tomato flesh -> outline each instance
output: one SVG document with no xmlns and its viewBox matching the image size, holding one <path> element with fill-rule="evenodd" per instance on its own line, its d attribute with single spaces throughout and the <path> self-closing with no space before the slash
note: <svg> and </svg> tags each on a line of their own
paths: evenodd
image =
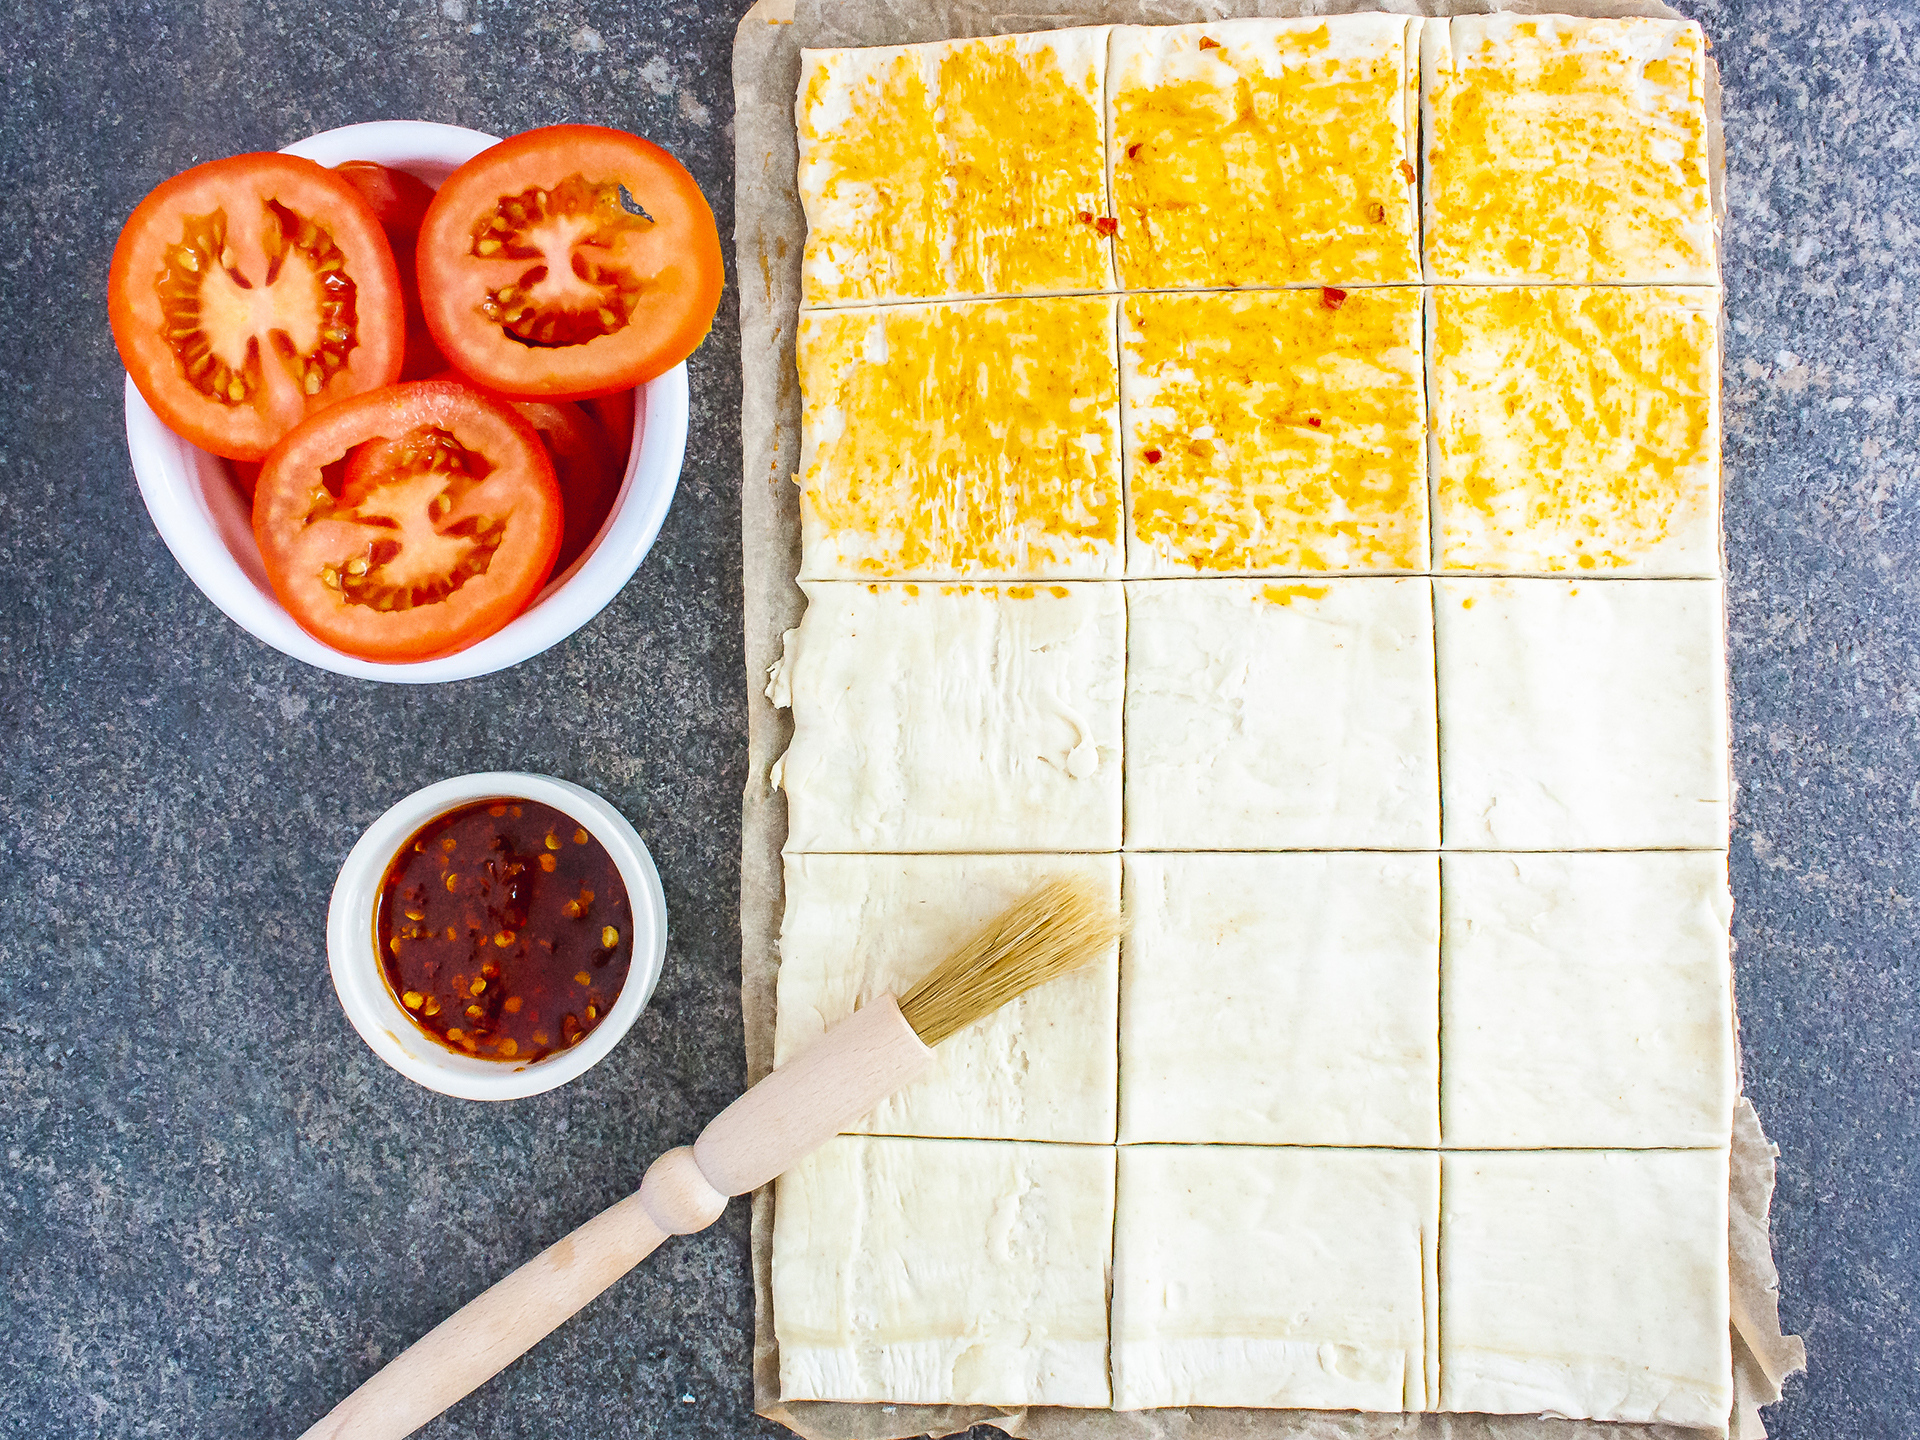
<svg viewBox="0 0 1920 1440">
<path fill-rule="evenodd" d="M 562 530 L 562 503 L 552 464 L 533 429 L 507 406 L 466 386 L 438 381 L 394 386 L 343 402 L 296 427 L 270 454 L 261 470 L 254 499 L 253 527 L 275 593 L 302 628 L 337 649 L 372 661 L 422 660 L 465 648 L 504 627 L 534 597 L 552 569 Z"/>
<path fill-rule="evenodd" d="M 722 252 L 711 212 L 692 177 L 663 150 L 636 136 L 601 127 L 569 125 L 531 131 L 495 146 L 463 165 L 440 187 L 422 225 L 416 263 L 427 321 L 440 348 L 463 373 L 498 393 L 532 398 L 581 399 L 633 388 L 672 368 L 696 348 L 712 323 L 724 278 Z"/>
<path fill-rule="evenodd" d="M 273 154 L 237 156 L 196 167 L 160 185 L 135 208 L 117 243 L 109 275 L 109 316 L 128 374 L 155 412 L 174 432 L 220 456 L 255 461 L 302 418 L 338 401 L 393 382 L 403 361 L 404 317 L 397 268 L 376 218 L 350 184 L 309 160 Z"/>
<path fill-rule="evenodd" d="M 564 512 L 563 534 L 553 571 L 562 573 L 593 543 L 611 510 L 625 473 L 625 452 L 617 452 L 589 407 L 567 402 L 530 401 L 494 395 L 532 425 L 553 463 L 562 497 Z M 456 372 L 448 371 L 435 378 L 455 383 L 472 384 Z M 369 464 L 371 457 L 359 459 L 356 451 L 356 464 Z"/>
</svg>

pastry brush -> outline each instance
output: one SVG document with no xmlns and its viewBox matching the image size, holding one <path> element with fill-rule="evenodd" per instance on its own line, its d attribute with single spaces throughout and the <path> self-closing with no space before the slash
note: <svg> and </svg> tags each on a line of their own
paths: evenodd
<svg viewBox="0 0 1920 1440">
<path fill-rule="evenodd" d="M 1121 933 L 1121 919 L 1091 885 L 1058 879 L 1040 886 L 982 928 L 904 995 L 878 995 L 739 1097 L 707 1125 L 693 1144 L 668 1151 L 648 1167 L 639 1190 L 562 1239 L 459 1310 L 379 1371 L 307 1431 L 301 1440 L 400 1440 L 498 1373 L 674 1235 L 696 1232 L 715 1222 L 732 1196 L 746 1194 L 781 1174 L 929 1068 L 934 1046 L 1030 989 L 1090 962 Z"/>
</svg>

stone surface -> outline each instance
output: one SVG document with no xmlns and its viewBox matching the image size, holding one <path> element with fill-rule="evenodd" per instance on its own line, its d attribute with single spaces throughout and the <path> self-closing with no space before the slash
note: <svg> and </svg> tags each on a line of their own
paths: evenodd
<svg viewBox="0 0 1920 1440">
<path fill-rule="evenodd" d="M 744 755 L 738 568 L 737 346 L 733 297 L 693 367 L 692 443 L 678 501 L 647 564 L 608 611 L 548 655 L 493 678 L 417 691 L 342 680 L 279 657 L 223 619 L 180 573 L 139 506 L 122 441 L 120 374 L 104 321 L 103 274 L 119 223 L 151 184 L 196 160 L 288 141 L 345 122 L 409 114 L 507 132 L 559 119 L 595 119 L 649 133 L 686 159 L 731 228 L 730 6 L 457 0 L 388 4 L 34 0 L 0 33 L 0 311 L 13 320 L 0 354 L 0 1224 L 0 1437 L 290 1435 L 466 1297 L 633 1186 L 655 1152 L 686 1139 L 742 1082 L 737 985 L 737 805 Z M 1777 1437 L 1901 1437 L 1920 1431 L 1920 1200 L 1920 915 L 1914 822 L 1920 779 L 1920 187 L 1912 157 L 1915 4 L 1728 2 L 1697 7 L 1724 71 L 1731 182 L 1726 436 L 1737 806 L 1733 872 L 1746 1086 L 1784 1152 L 1775 1218 L 1787 1325 L 1806 1336 L 1814 1369 L 1768 1417 Z M 599 789 L 634 820 L 660 860 L 675 931 L 657 998 L 625 1043 L 582 1081 L 531 1101 L 485 1107 L 430 1095 L 387 1070 L 347 1028 L 327 979 L 321 926 L 337 862 L 380 809 L 433 778 L 494 766 L 550 771 Z M 677 1243 L 514 1368 L 422 1433 L 433 1437 L 738 1436 L 774 1431 L 751 1415 L 747 1358 L 752 1315 L 743 1206 L 711 1233 Z"/>
</svg>

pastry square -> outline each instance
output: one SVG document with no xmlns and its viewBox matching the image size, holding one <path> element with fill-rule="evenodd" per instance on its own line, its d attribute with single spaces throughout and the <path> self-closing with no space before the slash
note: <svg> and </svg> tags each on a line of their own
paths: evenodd
<svg viewBox="0 0 1920 1440">
<path fill-rule="evenodd" d="M 967 936 L 1046 879 L 1082 876 L 1120 902 L 1120 863 L 1116 855 L 789 855 L 785 861 L 786 906 L 780 936 L 774 1063 L 782 1064 L 875 995 L 903 993 L 954 950 Z M 896 1092 L 853 1129 L 868 1133 L 1111 1144 L 1115 1137 L 1118 946 L 1102 960 L 1023 996 L 938 1046 L 932 1073 Z"/>
<path fill-rule="evenodd" d="M 1421 20 L 1381 13 L 1326 17 L 1226 20 L 1183 26 L 1114 28 L 1109 65 L 1109 155 L 1118 273 L 1128 289 L 1314 284 L 1416 283 L 1421 279 L 1416 208 L 1417 48 Z"/>
<path fill-rule="evenodd" d="M 1136 574 L 1426 570 L 1428 534 L 1421 291 L 1409 288 L 1133 295 L 1124 302 L 1122 334 L 1130 527 L 1128 572 Z"/>
<path fill-rule="evenodd" d="M 1341 1146 L 1431 1146 L 1439 1144 L 1439 970 L 1440 876 L 1436 855 L 1365 853 L 1129 854 L 1124 859 L 1129 930 L 1121 968 L 1120 1055 L 1121 1140 Z"/>
<path fill-rule="evenodd" d="M 878 307 L 801 315 L 796 350 L 802 398 L 800 496 L 803 578 L 1098 578 L 1123 571 L 1116 299 L 1062 298 Z"/>
<path fill-rule="evenodd" d="M 1449 848 L 1514 850 L 1720 848 L 1727 844 L 1729 785 L 1722 589 L 1718 582 L 1687 580 L 1448 579 L 1434 581 L 1445 846 Z"/>
<path fill-rule="evenodd" d="M 1709 181 L 1703 34 L 1696 23 L 1652 18 L 1587 19 L 1553 15 L 1488 14 L 1429 22 L 1422 31 L 1425 253 L 1429 280 L 1482 282 L 1525 281 L 1713 284 L 1718 278 Z"/>
<path fill-rule="evenodd" d="M 1106 1147 L 839 1136 L 777 1181 L 771 1284 L 783 1399 L 1100 1407 L 1109 1404 L 1106 1286 L 1113 1218 L 1114 1152 Z"/>
<path fill-rule="evenodd" d="M 1723 853 L 1672 851 L 1568 854 L 1448 854 L 1442 861 L 1446 901 L 1442 964 L 1443 1126 L 1447 1145 L 1469 1148 L 1674 1147 L 1728 1145 L 1736 1084 L 1729 946 L 1731 905 Z"/>
<path fill-rule="evenodd" d="M 798 187 L 809 225 L 801 267 L 804 306 L 958 296 L 1096 290 L 1112 283 L 1101 111 L 1106 63 L 1105 26 L 895 47 L 804 51 L 796 114 L 799 150 Z"/>
<path fill-rule="evenodd" d="M 1719 574 L 1719 455 L 1717 293 L 1696 288 L 1617 287 L 1435 288 L 1430 303 L 1436 545 L 1440 569 L 1513 573 L 1591 572 L 1651 576 L 1711 576 Z"/>
<path fill-rule="evenodd" d="M 1128 848 L 1145 850 L 1432 849 L 1440 829 L 1430 596 L 1426 579 L 1345 578 L 1307 584 L 1233 580 L 1159 580 L 1128 583 L 1126 836 Z"/>
<path fill-rule="evenodd" d="M 1437 1399 L 1433 1326 L 1440 1172 L 1434 1152 L 1183 1145 L 1121 1148 L 1113 1282 L 1113 1368 L 1115 1409 L 1192 1405 L 1384 1411 L 1421 1410 Z"/>
<path fill-rule="evenodd" d="M 1125 619 L 1121 585 L 888 585 L 811 581 L 803 584 L 809 603 L 800 626 L 790 631 L 767 693 L 793 710 L 794 737 L 773 778 L 787 792 L 789 852 L 1115 851 L 1120 843 Z"/>
<path fill-rule="evenodd" d="M 1728 1152 L 1721 1149 L 1665 1151 L 1590 1150 L 1447 1154 L 1443 1159 L 1441 1242 L 1441 1408 L 1451 1411 L 1548 1414 L 1576 1418 L 1721 1427 L 1732 1404 L 1728 1259 Z"/>
</svg>

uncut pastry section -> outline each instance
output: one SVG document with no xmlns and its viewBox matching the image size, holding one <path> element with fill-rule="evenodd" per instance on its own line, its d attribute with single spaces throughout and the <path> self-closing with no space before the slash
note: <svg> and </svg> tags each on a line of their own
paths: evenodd
<svg viewBox="0 0 1920 1440">
<path fill-rule="evenodd" d="M 1717 286 L 1698 27 L 1656 20 L 1361 17 L 1102 28 L 889 50 L 808 52 L 797 111 L 808 234 L 800 331 L 804 617 L 771 681 L 796 730 L 778 773 L 790 814 L 776 1046 L 783 1059 L 870 994 L 911 983 L 964 931 L 1052 873 L 1080 872 L 1124 899 L 1133 925 L 1123 951 L 943 1046 L 937 1070 L 779 1183 L 772 1292 L 785 1399 L 1141 1408 L 1182 1405 L 1514 1412 L 1720 1426 L 1731 1404 L 1726 1258 L 1727 1149 L 1735 1083 L 1725 858 L 1728 802 L 1718 491 Z"/>
</svg>

